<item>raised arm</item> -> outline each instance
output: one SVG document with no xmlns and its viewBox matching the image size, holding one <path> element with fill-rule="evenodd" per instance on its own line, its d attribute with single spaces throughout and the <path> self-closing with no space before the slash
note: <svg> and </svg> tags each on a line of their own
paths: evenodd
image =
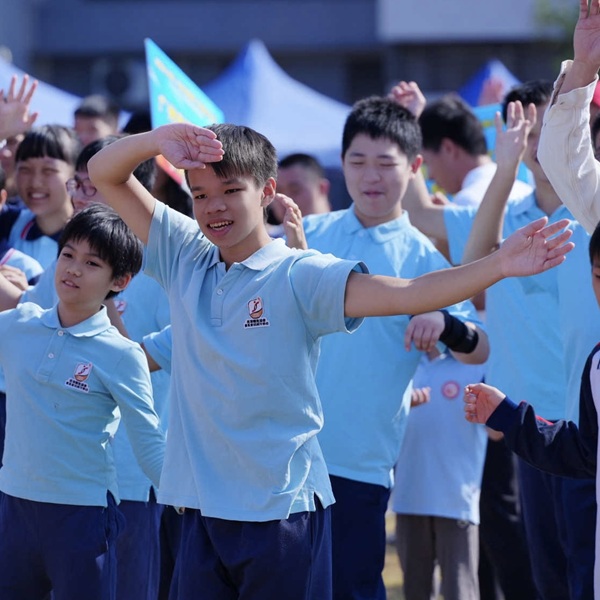
<svg viewBox="0 0 600 600">
<path fill-rule="evenodd" d="M 400 314 L 417 314 L 436 310 L 470 298 L 505 277 L 531 275 L 544 271 L 563 262 L 566 254 L 575 246 L 568 241 L 571 231 L 562 231 L 570 222 L 565 219 L 546 226 L 547 217 L 533 222 L 517 231 L 504 242 L 498 251 L 482 259 L 463 266 L 432 272 L 414 279 L 405 279 L 382 276 L 352 273 L 348 279 L 345 298 L 345 313 L 347 317 L 381 316 Z"/>
<path fill-rule="evenodd" d="M 147 243 L 150 226 L 156 200 L 137 180 L 132 174 L 135 168 L 144 161 L 161 154 L 177 168 L 185 169 L 204 168 L 206 163 L 222 160 L 222 147 L 213 131 L 187 124 L 174 124 L 163 126 L 149 132 L 125 137 L 111 144 L 92 157 L 88 164 L 90 178 L 106 199 L 143 243 Z"/>
<path fill-rule="evenodd" d="M 30 85 L 28 75 L 24 75 L 20 87 L 18 83 L 18 78 L 15 74 L 11 79 L 8 91 L 0 90 L 0 141 L 26 132 L 31 128 L 38 116 L 38 112 L 30 113 L 29 106 L 33 95 L 38 85 L 37 80 L 32 81 Z"/>
<path fill-rule="evenodd" d="M 588 0 L 579 0 L 579 17 L 575 27 L 573 39 L 574 55 L 573 61 L 566 70 L 560 93 L 567 93 L 572 90 L 584 87 L 595 81 L 600 65 L 600 0 L 589 0 L 589 7 Z"/>
<path fill-rule="evenodd" d="M 521 102 L 510 102 L 507 108 L 507 128 L 504 132 L 500 113 L 495 114 L 496 139 L 496 154 L 497 168 L 475 216 L 469 237 L 465 246 L 462 260 L 464 264 L 483 258 L 498 248 L 501 243 L 505 209 L 514 183 L 516 179 L 519 165 L 525 151 L 529 132 L 535 123 L 536 117 L 536 107 L 532 103 L 527 110 L 527 118 Z"/>
<path fill-rule="evenodd" d="M 594 92 L 600 60 L 600 0 L 591 0 L 588 11 L 588 0 L 580 0 L 580 12 L 574 35 L 574 61 L 565 61 L 555 85 L 554 95 L 545 114 L 538 150 L 538 159 L 547 177 L 561 200 L 591 235 L 600 219 L 600 166 L 594 156 L 589 127 L 589 105 Z"/>
</svg>

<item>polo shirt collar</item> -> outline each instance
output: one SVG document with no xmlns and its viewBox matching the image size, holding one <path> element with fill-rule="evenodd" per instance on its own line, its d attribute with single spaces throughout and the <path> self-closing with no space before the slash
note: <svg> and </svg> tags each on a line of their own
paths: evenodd
<svg viewBox="0 0 600 600">
<path fill-rule="evenodd" d="M 541 214 L 532 216 L 532 220 L 542 216 L 542 212 L 537 203 L 535 197 L 535 191 L 532 191 L 531 193 L 521 198 L 511 202 L 511 211 L 515 214 L 524 214 L 530 211 L 534 211 Z M 553 221 L 563 219 L 575 220 L 574 218 L 569 210 L 562 202 L 550 216 Z"/>
<path fill-rule="evenodd" d="M 53 308 L 46 311 L 42 314 L 41 319 L 42 323 L 49 328 L 54 329 L 63 329 L 73 336 L 82 338 L 95 336 L 105 331 L 111 327 L 110 320 L 107 313 L 106 307 L 103 305 L 99 311 L 84 321 L 74 326 L 67 328 L 62 327 L 58 314 L 58 303 Z"/>
<path fill-rule="evenodd" d="M 382 244 L 397 236 L 400 233 L 407 230 L 412 227 L 407 210 L 403 210 L 402 214 L 400 217 L 372 227 L 364 227 L 357 217 L 355 211 L 355 207 L 353 203 L 346 211 L 342 218 L 343 225 L 347 234 L 355 234 L 362 232 L 370 237 L 373 242 Z"/>
<path fill-rule="evenodd" d="M 256 271 L 262 271 L 275 261 L 279 260 L 295 251 L 287 246 L 282 238 L 277 238 L 258 250 L 253 254 L 239 264 Z M 213 246 L 211 255 L 209 261 L 208 268 L 212 268 L 223 261 L 220 256 L 219 247 Z"/>
</svg>

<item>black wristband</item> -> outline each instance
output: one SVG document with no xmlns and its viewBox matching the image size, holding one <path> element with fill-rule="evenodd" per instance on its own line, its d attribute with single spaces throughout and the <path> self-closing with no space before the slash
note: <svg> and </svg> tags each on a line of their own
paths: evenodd
<svg viewBox="0 0 600 600">
<path fill-rule="evenodd" d="M 469 327 L 459 319 L 453 316 L 446 310 L 440 310 L 444 317 L 445 327 L 439 339 L 451 351 L 468 354 L 473 352 L 477 345 L 479 336 L 477 331 L 473 328 Z"/>
</svg>

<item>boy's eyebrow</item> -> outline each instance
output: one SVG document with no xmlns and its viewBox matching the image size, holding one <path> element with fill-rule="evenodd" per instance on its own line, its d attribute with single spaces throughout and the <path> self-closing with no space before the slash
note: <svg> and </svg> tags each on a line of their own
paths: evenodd
<svg viewBox="0 0 600 600">
<path fill-rule="evenodd" d="M 350 156 L 359 158 L 360 157 L 365 157 L 366 153 L 354 150 L 355 151 L 349 151 L 347 154 Z M 381 154 L 376 155 L 376 158 L 381 159 L 388 159 L 390 160 L 395 159 L 395 156 L 391 154 L 385 153 Z"/>
<path fill-rule="evenodd" d="M 93 251 L 85 253 L 86 256 L 89 256 L 97 258 L 101 260 L 103 260 L 101 256 L 96 252 Z M 75 250 L 75 248 L 71 243 L 67 242 L 63 245 L 63 248 L 67 248 L 67 247 L 73 250 Z"/>
</svg>

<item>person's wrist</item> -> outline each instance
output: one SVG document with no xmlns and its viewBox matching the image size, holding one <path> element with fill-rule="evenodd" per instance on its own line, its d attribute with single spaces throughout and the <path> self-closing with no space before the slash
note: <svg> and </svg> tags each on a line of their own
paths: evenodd
<svg viewBox="0 0 600 600">
<path fill-rule="evenodd" d="M 590 62 L 582 59 L 574 58 L 567 71 L 570 78 L 580 84 L 580 88 L 593 82 L 597 75 L 600 68 L 600 64 L 596 62 Z"/>
</svg>

